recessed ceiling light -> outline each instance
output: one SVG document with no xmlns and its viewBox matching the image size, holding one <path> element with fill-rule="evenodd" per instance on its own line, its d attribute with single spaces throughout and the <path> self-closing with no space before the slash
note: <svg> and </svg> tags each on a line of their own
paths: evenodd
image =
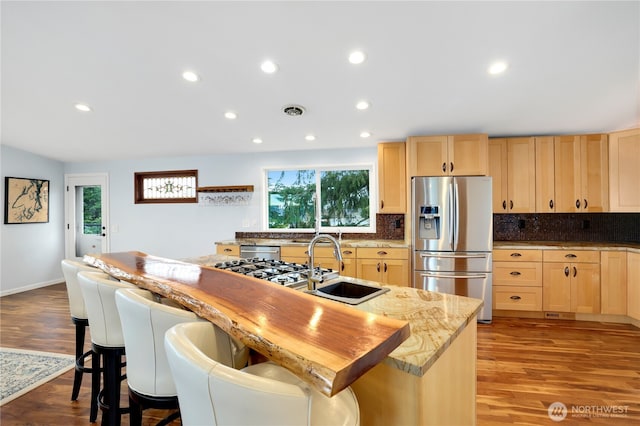
<svg viewBox="0 0 640 426">
<path fill-rule="evenodd" d="M 77 103 L 74 105 L 77 110 L 84 112 L 88 112 L 92 111 L 91 107 L 88 106 L 88 105 L 80 103 Z"/>
<path fill-rule="evenodd" d="M 366 57 L 365 53 L 361 51 L 354 51 L 350 53 L 349 58 L 349 62 L 353 64 L 360 64 L 365 61 Z"/>
<path fill-rule="evenodd" d="M 368 101 L 362 100 L 356 104 L 356 108 L 359 110 L 365 110 L 369 108 L 370 107 L 370 103 Z"/>
<path fill-rule="evenodd" d="M 314 141 L 316 139 L 314 135 L 312 134 L 307 134 L 305 137 L 306 140 L 309 141 Z"/>
<path fill-rule="evenodd" d="M 494 75 L 500 74 L 504 72 L 508 68 L 508 64 L 506 62 L 500 61 L 492 64 L 488 69 L 488 73 Z"/>
<path fill-rule="evenodd" d="M 237 114 L 235 112 L 231 111 L 227 111 L 226 113 L 225 111 L 224 117 L 230 120 L 236 119 L 237 118 Z"/>
<path fill-rule="evenodd" d="M 186 80 L 190 82 L 195 82 L 199 81 L 200 78 L 199 77 L 195 72 L 190 71 L 186 71 L 182 73 L 182 77 Z"/>
<path fill-rule="evenodd" d="M 266 60 L 260 66 L 262 71 L 268 74 L 270 74 L 275 73 L 278 69 L 278 68 L 277 64 L 270 60 Z"/>
<path fill-rule="evenodd" d="M 360 137 L 363 138 L 369 138 L 371 135 L 372 134 L 368 131 L 363 131 L 360 133 Z"/>
<path fill-rule="evenodd" d="M 256 144 L 260 144 L 264 141 L 260 138 L 254 138 L 253 137 L 252 142 Z"/>
</svg>

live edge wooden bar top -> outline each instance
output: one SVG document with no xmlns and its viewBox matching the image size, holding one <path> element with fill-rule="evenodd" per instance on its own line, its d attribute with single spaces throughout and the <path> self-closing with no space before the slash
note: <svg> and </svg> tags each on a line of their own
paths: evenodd
<svg viewBox="0 0 640 426">
<path fill-rule="evenodd" d="M 213 323 L 251 348 L 287 369 L 328 396 L 335 395 L 383 360 L 410 335 L 409 322 L 365 312 L 276 284 L 231 272 L 179 261 L 152 256 L 141 252 L 121 252 L 85 256 L 84 261 L 101 269 L 111 275 L 173 300 Z"/>
</svg>

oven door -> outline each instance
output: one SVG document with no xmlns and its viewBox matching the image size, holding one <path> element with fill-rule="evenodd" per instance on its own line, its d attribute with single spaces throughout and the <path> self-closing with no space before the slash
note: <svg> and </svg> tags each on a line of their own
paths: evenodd
<svg viewBox="0 0 640 426">
<path fill-rule="evenodd" d="M 424 290 L 435 292 L 451 294 L 484 300 L 484 305 L 478 315 L 478 321 L 489 322 L 492 320 L 492 273 L 488 272 L 449 272 L 427 271 L 414 271 L 414 278 L 415 287 Z"/>
</svg>

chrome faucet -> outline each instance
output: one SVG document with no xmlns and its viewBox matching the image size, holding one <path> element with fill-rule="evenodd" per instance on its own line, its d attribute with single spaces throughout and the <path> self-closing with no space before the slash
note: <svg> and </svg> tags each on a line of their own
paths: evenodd
<svg viewBox="0 0 640 426">
<path fill-rule="evenodd" d="M 314 252 L 315 246 L 319 241 L 324 240 L 331 242 L 334 246 L 334 257 L 340 262 L 342 262 L 342 257 L 340 244 L 333 236 L 322 234 L 314 237 L 310 242 L 308 246 L 309 265 L 308 286 L 308 290 L 312 291 L 316 290 L 316 285 L 318 282 L 322 282 L 322 274 L 319 267 L 317 271 L 314 268 Z"/>
</svg>

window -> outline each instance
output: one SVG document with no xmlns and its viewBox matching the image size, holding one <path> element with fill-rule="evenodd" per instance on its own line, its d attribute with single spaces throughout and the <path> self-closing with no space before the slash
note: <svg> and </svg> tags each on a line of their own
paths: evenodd
<svg viewBox="0 0 640 426">
<path fill-rule="evenodd" d="M 334 231 L 338 229 L 355 232 L 375 232 L 375 221 L 372 215 L 373 205 L 371 194 L 372 167 L 343 167 L 338 169 L 334 168 L 316 168 L 281 170 L 266 170 L 267 188 L 267 229 L 314 230 L 319 219 L 319 229 L 325 231 Z M 316 206 L 320 206 L 319 212 Z"/>
<path fill-rule="evenodd" d="M 197 203 L 197 170 L 181 170 L 179 171 L 140 172 L 134 173 L 135 197 L 135 203 Z"/>
</svg>

